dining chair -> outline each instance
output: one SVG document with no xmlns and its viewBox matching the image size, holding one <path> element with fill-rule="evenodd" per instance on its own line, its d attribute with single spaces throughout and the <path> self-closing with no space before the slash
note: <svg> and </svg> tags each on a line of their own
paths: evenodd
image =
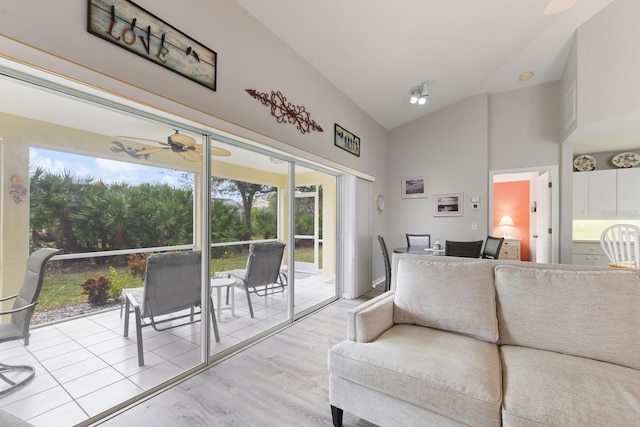
<svg viewBox="0 0 640 427">
<path fill-rule="evenodd" d="M 380 244 L 382 252 L 385 270 L 385 287 L 384 291 L 386 292 L 390 290 L 391 278 L 391 266 L 390 262 L 389 255 L 383 236 L 378 235 L 377 238 Z"/>
<path fill-rule="evenodd" d="M 431 247 L 430 238 L 430 234 L 414 234 L 406 233 L 406 239 L 408 247 L 414 246 L 425 247 Z"/>
<path fill-rule="evenodd" d="M 481 258 L 486 259 L 498 259 L 501 248 L 505 238 L 499 238 L 491 236 L 488 236 L 485 242 L 482 252 Z"/>
<path fill-rule="evenodd" d="M 602 247 L 610 262 L 610 267 L 635 268 L 639 268 L 638 262 L 640 259 L 640 227 L 629 224 L 614 224 L 604 229 L 601 234 L 600 241 Z"/>
<path fill-rule="evenodd" d="M 483 240 L 473 241 L 451 241 L 447 240 L 445 243 L 445 256 L 469 257 L 470 258 L 479 258 L 481 254 L 483 244 Z"/>
</svg>

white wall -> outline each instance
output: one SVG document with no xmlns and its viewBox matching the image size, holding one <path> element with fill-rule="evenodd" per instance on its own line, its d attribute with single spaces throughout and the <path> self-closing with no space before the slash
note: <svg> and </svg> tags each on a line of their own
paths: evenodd
<svg viewBox="0 0 640 427">
<path fill-rule="evenodd" d="M 616 0 L 580 27 L 577 33 L 577 66 L 579 95 L 578 100 L 578 127 L 588 126 L 600 121 L 639 111 L 640 87 L 637 82 L 640 71 L 640 55 L 637 54 L 640 37 L 640 26 L 637 21 L 640 14 L 640 3 L 636 0 Z"/>
<path fill-rule="evenodd" d="M 388 171 L 385 196 L 386 204 L 385 210 L 389 216 L 384 237 L 390 251 L 399 246 L 406 246 L 405 233 L 431 233 L 432 243 L 438 238 L 444 245 L 444 240 L 460 240 L 485 239 L 487 232 L 486 204 L 488 193 L 488 95 L 479 95 L 468 98 L 390 132 L 389 137 Z M 433 195 L 439 193 L 464 193 L 464 217 L 434 217 Z M 428 198 L 401 199 L 401 178 L 413 176 L 428 176 Z M 476 196 L 481 198 L 481 209 L 472 212 L 470 198 Z M 472 223 L 477 223 L 477 230 L 471 230 Z M 377 276 L 384 273 L 382 264 Z"/>
</svg>

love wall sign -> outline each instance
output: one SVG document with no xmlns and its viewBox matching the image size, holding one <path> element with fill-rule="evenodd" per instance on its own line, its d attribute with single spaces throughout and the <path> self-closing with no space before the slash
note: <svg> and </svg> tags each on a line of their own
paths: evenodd
<svg viewBox="0 0 640 427">
<path fill-rule="evenodd" d="M 206 47 L 129 0 L 89 0 L 87 30 L 91 33 L 192 80 L 212 90 L 216 91 L 216 76 L 217 56 L 216 52 Z"/>
</svg>

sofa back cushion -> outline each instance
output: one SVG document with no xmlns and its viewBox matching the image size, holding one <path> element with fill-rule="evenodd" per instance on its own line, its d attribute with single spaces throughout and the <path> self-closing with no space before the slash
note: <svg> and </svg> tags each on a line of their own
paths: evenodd
<svg viewBox="0 0 640 427">
<path fill-rule="evenodd" d="M 425 257 L 399 259 L 397 266 L 394 302 L 394 324 L 415 324 L 463 334 L 486 341 L 495 343 L 498 337 L 493 268 L 490 262 L 481 260 L 466 262 L 448 262 L 423 260 Z"/>
<path fill-rule="evenodd" d="M 500 337 L 499 343 L 542 349 L 610 362 L 640 369 L 640 273 L 633 271 L 614 270 L 598 271 L 573 271 L 498 265 L 495 270 Z"/>
</svg>

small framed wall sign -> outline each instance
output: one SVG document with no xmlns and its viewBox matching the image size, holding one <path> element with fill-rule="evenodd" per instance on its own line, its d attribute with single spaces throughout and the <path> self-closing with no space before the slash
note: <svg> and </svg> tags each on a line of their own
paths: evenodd
<svg viewBox="0 0 640 427">
<path fill-rule="evenodd" d="M 463 216 L 464 209 L 463 208 L 463 193 L 450 193 L 446 194 L 436 194 L 434 197 L 434 216 Z"/>
<path fill-rule="evenodd" d="M 423 176 L 417 177 L 408 177 L 402 178 L 402 198 L 423 198 L 427 197 L 427 177 Z"/>
<path fill-rule="evenodd" d="M 336 123 L 335 125 L 334 142 L 335 145 L 359 157 L 360 155 L 360 138 L 345 129 Z"/>
</svg>

